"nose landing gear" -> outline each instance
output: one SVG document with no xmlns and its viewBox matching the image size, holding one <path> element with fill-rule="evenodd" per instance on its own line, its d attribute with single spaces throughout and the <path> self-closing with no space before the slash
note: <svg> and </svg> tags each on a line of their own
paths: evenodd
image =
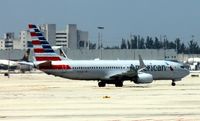
<svg viewBox="0 0 200 121">
<path fill-rule="evenodd" d="M 175 80 L 172 80 L 172 81 L 171 85 L 174 86 L 176 86 Z"/>
</svg>

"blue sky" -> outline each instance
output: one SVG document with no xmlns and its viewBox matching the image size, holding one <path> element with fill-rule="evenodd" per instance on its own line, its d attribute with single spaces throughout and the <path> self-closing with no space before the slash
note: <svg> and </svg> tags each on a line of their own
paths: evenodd
<svg viewBox="0 0 200 121">
<path fill-rule="evenodd" d="M 2 37 L 4 32 L 16 32 L 17 35 L 20 30 L 26 29 L 28 23 L 42 24 L 43 23 L 53 23 L 57 24 L 58 29 L 64 29 L 66 24 L 77 24 L 79 29 L 89 31 L 89 38 L 92 42 L 97 40 L 97 32 L 98 34 L 97 26 L 104 26 L 105 28 L 103 31 L 103 40 L 108 44 L 115 44 L 121 41 L 122 38 L 129 38 L 131 32 L 133 34 L 138 34 L 144 36 L 162 36 L 166 35 L 170 39 L 174 40 L 176 37 L 180 37 L 185 41 L 189 41 L 192 37 L 190 36 L 194 35 L 196 40 L 200 40 L 200 0 L 1 0 L 0 3 L 0 34 Z"/>
</svg>

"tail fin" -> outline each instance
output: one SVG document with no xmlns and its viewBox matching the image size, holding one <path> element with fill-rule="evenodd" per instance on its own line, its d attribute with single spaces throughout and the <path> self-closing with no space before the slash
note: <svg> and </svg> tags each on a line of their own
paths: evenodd
<svg viewBox="0 0 200 121">
<path fill-rule="evenodd" d="M 56 51 L 58 55 L 59 54 L 62 58 L 62 60 L 72 60 L 70 59 L 69 59 L 63 49 L 63 47 L 57 46 L 52 46 L 52 49 Z"/>
<path fill-rule="evenodd" d="M 59 49 L 60 53 L 60 57 L 61 56 L 67 59 L 68 61 L 69 59 L 62 48 Z"/>
<path fill-rule="evenodd" d="M 30 49 L 28 49 L 25 53 L 22 59 L 20 60 L 23 61 L 29 62 Z"/>
<path fill-rule="evenodd" d="M 35 60 L 38 61 L 59 61 L 63 59 L 57 54 L 56 53 L 52 48 L 49 43 L 45 38 L 40 30 L 36 25 L 30 24 L 28 26 L 30 31 L 30 35 L 32 40 L 33 47 L 33 51 L 35 56 Z"/>
</svg>

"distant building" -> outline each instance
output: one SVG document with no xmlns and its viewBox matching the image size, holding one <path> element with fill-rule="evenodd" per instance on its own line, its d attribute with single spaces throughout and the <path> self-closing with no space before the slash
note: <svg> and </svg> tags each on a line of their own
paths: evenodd
<svg viewBox="0 0 200 121">
<path fill-rule="evenodd" d="M 78 44 L 78 49 L 85 48 L 89 48 L 88 34 L 88 32 L 79 30 L 77 32 L 77 38 L 78 36 L 77 40 Z"/>
<path fill-rule="evenodd" d="M 32 46 L 31 41 L 29 41 L 30 36 L 27 30 L 24 30 L 19 33 L 19 38 L 16 38 L 14 34 L 14 33 L 11 32 L 7 33 L 4 34 L 4 38 L 0 39 L 0 50 L 16 49 L 19 49 L 24 50 L 31 47 Z"/>
<path fill-rule="evenodd" d="M 0 40 L 0 50 L 15 49 L 15 45 L 18 46 L 19 45 L 18 41 L 15 37 L 14 32 L 8 32 L 6 33 L 5 33 L 3 38 L 1 39 Z"/>
<path fill-rule="evenodd" d="M 24 50 L 28 48 L 31 48 L 32 46 L 32 44 L 30 40 L 30 35 L 28 31 L 29 30 L 24 30 L 20 32 L 19 36 L 19 40 L 20 42 L 19 43 L 21 44 L 18 49 L 20 49 L 20 48 Z"/>
<path fill-rule="evenodd" d="M 76 24 L 68 24 L 65 30 L 57 31 L 56 29 L 56 25 L 54 24 L 45 24 L 40 26 L 46 38 L 50 43 L 53 46 L 63 46 L 64 48 L 77 49 L 84 48 L 88 48 L 88 32 L 86 31 L 78 30 Z"/>
<path fill-rule="evenodd" d="M 13 41 L 15 41 L 15 39 L 14 32 L 9 32 L 4 34 L 5 45 L 5 49 L 13 49 Z"/>
<path fill-rule="evenodd" d="M 67 30 L 62 30 L 64 31 L 56 31 L 56 46 L 61 46 L 65 48 L 68 48 L 68 38 L 67 40 L 68 36 L 66 35 L 68 35 L 66 31 Z"/>
<path fill-rule="evenodd" d="M 77 37 L 78 39 L 77 29 L 77 25 L 75 24 L 69 24 L 67 27 L 68 36 L 67 34 L 68 40 L 68 48 L 73 49 L 77 49 L 78 47 L 78 42 Z"/>
<path fill-rule="evenodd" d="M 56 24 L 41 24 L 43 25 L 39 25 L 39 27 L 46 38 L 49 42 L 51 46 L 61 46 L 67 49 L 67 48 L 72 50 L 77 49 L 81 49 L 88 48 L 88 32 L 77 29 L 77 25 L 75 24 L 68 24 L 64 30 L 61 30 L 57 31 L 56 28 Z M 30 37 L 28 30 L 24 30 L 19 32 L 19 38 L 15 38 L 15 37 L 14 33 L 10 32 L 6 33 L 4 36 L 4 38 L 0 39 L 0 50 L 11 49 L 21 49 L 23 50 L 32 47 L 32 45 Z"/>
<path fill-rule="evenodd" d="M 0 50 L 5 50 L 5 40 L 4 39 L 0 39 Z"/>
<path fill-rule="evenodd" d="M 62 46 L 66 48 L 75 49 L 87 48 L 88 46 L 88 32 L 86 31 L 79 30 L 77 29 L 77 25 L 75 24 L 68 24 L 65 30 L 61 31 L 57 31 L 56 34 L 56 46 Z"/>
<path fill-rule="evenodd" d="M 49 42 L 49 43 L 51 46 L 55 46 L 56 44 L 56 24 L 44 24 L 40 25 L 40 28 L 46 38 Z"/>
</svg>

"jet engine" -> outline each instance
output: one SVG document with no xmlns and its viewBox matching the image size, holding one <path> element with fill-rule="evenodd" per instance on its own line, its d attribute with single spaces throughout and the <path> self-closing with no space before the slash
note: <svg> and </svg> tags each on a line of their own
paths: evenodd
<svg viewBox="0 0 200 121">
<path fill-rule="evenodd" d="M 145 73 L 139 73 L 137 77 L 134 81 L 134 83 L 139 84 L 141 84 L 152 83 L 153 79 L 153 76 L 151 74 Z"/>
</svg>

